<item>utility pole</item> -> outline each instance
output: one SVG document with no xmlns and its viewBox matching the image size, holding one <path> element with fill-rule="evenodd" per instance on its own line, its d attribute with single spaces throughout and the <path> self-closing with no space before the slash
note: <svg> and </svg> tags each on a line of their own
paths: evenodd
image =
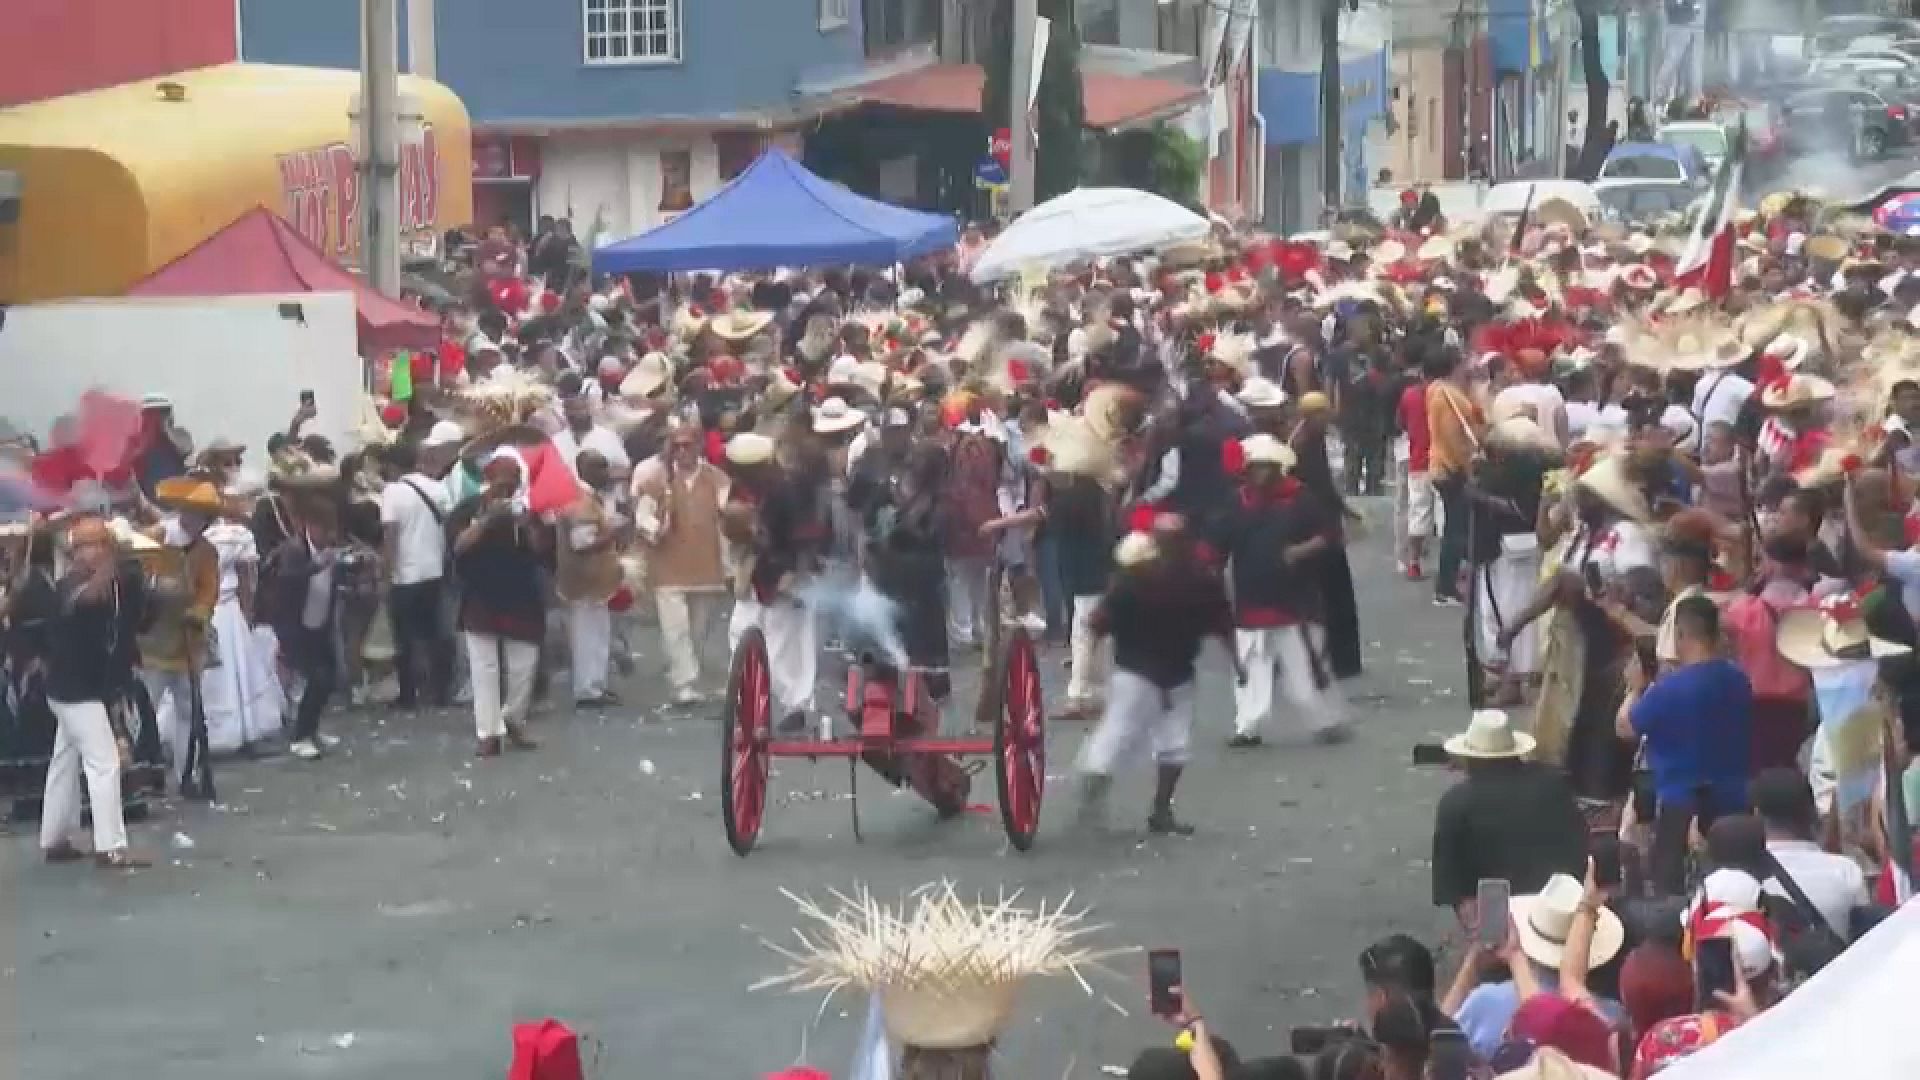
<svg viewBox="0 0 1920 1080">
<path fill-rule="evenodd" d="M 1321 69 L 1320 76 L 1322 195 L 1328 225 L 1340 207 L 1344 158 L 1342 150 L 1342 117 L 1343 111 L 1340 51 L 1339 16 L 1342 0 L 1319 0 Z"/>
<path fill-rule="evenodd" d="M 1034 47 L 1038 15 L 1038 0 L 1010 0 L 1013 11 L 1010 73 L 1008 98 L 1010 114 L 1008 122 L 1010 137 L 1008 208 L 1010 216 L 1016 216 L 1033 206 L 1036 192 L 1036 152 L 1030 91 L 1034 78 Z"/>
<path fill-rule="evenodd" d="M 399 108 L 396 0 L 361 0 L 363 57 L 358 126 L 362 143 L 359 149 L 360 214 L 364 226 L 361 238 L 361 264 L 368 283 L 385 295 L 398 297 L 400 285 L 399 232 Z"/>
</svg>

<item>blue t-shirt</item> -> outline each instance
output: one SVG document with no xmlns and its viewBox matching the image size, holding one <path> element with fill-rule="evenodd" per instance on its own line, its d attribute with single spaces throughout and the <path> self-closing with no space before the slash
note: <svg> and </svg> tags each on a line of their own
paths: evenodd
<svg viewBox="0 0 1920 1080">
<path fill-rule="evenodd" d="M 1752 692 L 1749 677 L 1728 659 L 1719 658 L 1682 667 L 1658 678 L 1633 706 L 1630 717 L 1635 732 L 1643 737 L 1659 800 L 1687 800 L 1703 787 L 1709 788 L 1716 811 L 1733 812 L 1744 807 L 1746 782 L 1750 767 Z"/>
</svg>

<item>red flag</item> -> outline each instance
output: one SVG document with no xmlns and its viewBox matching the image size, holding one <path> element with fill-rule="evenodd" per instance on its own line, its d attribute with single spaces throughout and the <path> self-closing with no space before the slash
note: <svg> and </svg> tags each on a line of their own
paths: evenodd
<svg viewBox="0 0 1920 1080">
<path fill-rule="evenodd" d="M 551 440 L 543 440 L 538 443 L 519 447 L 519 452 L 526 465 L 528 506 L 536 514 L 565 511 L 579 498 L 580 487 L 571 470 Z"/>
<path fill-rule="evenodd" d="M 1743 161 L 1737 150 L 1740 140 L 1736 139 L 1732 150 L 1716 175 L 1713 189 L 1700 213 L 1688 245 L 1677 262 L 1672 281 L 1676 288 L 1697 287 L 1707 297 L 1716 301 L 1724 299 L 1731 289 L 1736 233 L 1733 220 L 1737 208 Z"/>
<path fill-rule="evenodd" d="M 93 389 L 82 396 L 76 415 L 72 445 L 77 449 L 81 462 L 94 473 L 102 474 L 129 463 L 136 449 L 135 442 L 141 431 L 141 410 L 138 403 Z"/>
</svg>

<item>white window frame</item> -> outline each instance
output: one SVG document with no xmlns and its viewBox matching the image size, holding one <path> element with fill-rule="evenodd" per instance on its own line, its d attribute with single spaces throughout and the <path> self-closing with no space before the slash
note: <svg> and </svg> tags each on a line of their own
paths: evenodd
<svg viewBox="0 0 1920 1080">
<path fill-rule="evenodd" d="M 683 0 L 581 0 L 582 19 L 581 30 L 583 63 L 589 66 L 643 66 L 681 63 L 684 53 Z M 637 44 L 653 35 L 634 30 L 640 19 L 662 9 L 666 12 L 669 49 L 666 54 L 635 54 Z M 607 42 L 617 40 L 622 35 L 627 40 L 628 56 L 604 55 L 594 57 L 592 47 L 596 41 Z M 604 28 L 615 16 L 623 18 L 626 28 L 622 33 Z M 597 31 L 592 28 L 596 17 L 602 20 L 603 29 Z"/>
<path fill-rule="evenodd" d="M 823 31 L 839 29 L 849 24 L 851 17 L 852 0 L 818 0 L 818 28 Z"/>
</svg>

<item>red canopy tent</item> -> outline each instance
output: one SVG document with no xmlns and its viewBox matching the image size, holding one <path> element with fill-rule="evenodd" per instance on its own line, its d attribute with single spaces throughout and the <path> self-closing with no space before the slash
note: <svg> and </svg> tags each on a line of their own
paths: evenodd
<svg viewBox="0 0 1920 1080">
<path fill-rule="evenodd" d="M 258 205 L 129 289 L 129 295 L 182 297 L 295 292 L 345 291 L 355 294 L 361 351 L 368 353 L 400 348 L 417 349 L 432 348 L 440 342 L 440 326 L 436 316 L 381 294 L 324 255 L 280 217 Z"/>
</svg>

